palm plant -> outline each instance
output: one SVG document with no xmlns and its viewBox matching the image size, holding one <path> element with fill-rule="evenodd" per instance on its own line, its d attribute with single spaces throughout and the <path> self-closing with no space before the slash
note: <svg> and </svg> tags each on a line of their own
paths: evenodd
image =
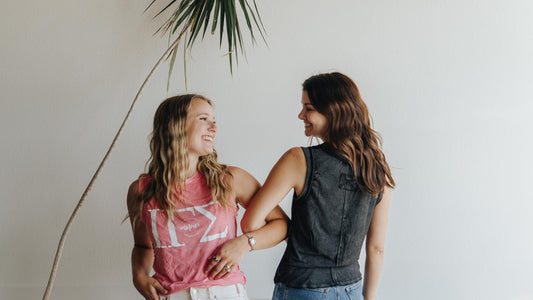
<svg viewBox="0 0 533 300">
<path fill-rule="evenodd" d="M 169 37 L 179 32 L 178 40 L 183 32 L 187 32 L 190 28 L 190 34 L 187 40 L 185 49 L 192 47 L 201 31 L 203 40 L 208 28 L 210 27 L 210 33 L 214 35 L 219 24 L 220 47 L 224 39 L 224 31 L 226 36 L 230 66 L 231 73 L 233 69 L 233 54 L 238 63 L 238 51 L 234 51 L 238 48 L 244 53 L 243 41 L 238 18 L 237 13 L 235 0 L 228 1 L 214 0 L 182 0 L 168 19 L 156 32 L 169 33 Z M 255 39 L 253 25 L 255 24 L 264 41 L 264 27 L 260 18 L 255 0 L 253 0 L 253 9 L 247 0 L 238 0 L 251 36 L 252 43 L 255 43 Z M 176 2 L 176 0 L 171 0 L 155 17 L 160 15 Z M 177 50 L 178 43 L 172 49 L 171 71 L 173 66 Z M 145 11 L 149 9 L 156 0 L 153 0 Z M 211 26 L 209 25 L 211 19 Z"/>
<path fill-rule="evenodd" d="M 202 30 L 202 39 L 210 27 L 210 34 L 215 34 L 218 25 L 219 27 L 221 48 L 225 34 L 228 48 L 228 55 L 231 74 L 233 70 L 233 55 L 235 55 L 235 60 L 238 64 L 238 47 L 243 54 L 244 52 L 243 40 L 238 18 L 237 2 L 240 7 L 253 43 L 255 43 L 254 26 L 259 32 L 264 41 L 264 29 L 255 0 L 170 0 L 155 17 L 172 8 L 174 9 L 170 16 L 157 31 L 168 35 L 170 40 L 174 39 L 167 49 L 153 67 L 139 89 L 123 121 L 106 153 L 72 213 L 64 229 L 59 241 L 52 268 L 44 295 L 42 300 L 47 300 L 50 295 L 66 238 L 73 221 L 92 187 L 100 172 L 111 153 L 145 86 L 162 62 L 170 58 L 170 65 L 168 77 L 170 81 L 170 78 L 175 61 L 178 46 L 185 35 L 185 41 L 184 51 L 191 48 Z M 145 11 L 151 7 L 157 0 L 152 0 Z"/>
</svg>

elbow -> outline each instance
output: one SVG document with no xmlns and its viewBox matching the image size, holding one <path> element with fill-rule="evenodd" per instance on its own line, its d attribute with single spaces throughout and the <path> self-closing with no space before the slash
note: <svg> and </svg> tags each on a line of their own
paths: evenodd
<svg viewBox="0 0 533 300">
<path fill-rule="evenodd" d="M 241 229 L 243 233 L 251 232 L 252 231 L 256 229 L 258 229 L 253 227 L 249 219 L 246 214 L 245 214 L 242 219 L 240 225 L 241 223 Z"/>
<path fill-rule="evenodd" d="M 241 229 L 243 233 L 246 233 L 254 231 L 259 229 L 264 226 L 267 222 L 263 221 L 253 221 L 245 214 L 242 219 L 241 222 Z"/>
<path fill-rule="evenodd" d="M 366 249 L 366 255 L 369 257 L 383 258 L 384 256 L 384 252 L 385 250 L 383 245 L 368 245 Z"/>
<path fill-rule="evenodd" d="M 247 221 L 246 222 L 244 217 L 241 221 L 241 229 L 243 233 L 251 232 L 250 227 Z"/>
</svg>

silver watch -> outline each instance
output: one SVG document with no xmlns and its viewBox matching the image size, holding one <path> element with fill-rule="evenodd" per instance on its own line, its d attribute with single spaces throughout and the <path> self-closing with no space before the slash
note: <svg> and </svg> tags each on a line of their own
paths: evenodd
<svg viewBox="0 0 533 300">
<path fill-rule="evenodd" d="M 256 240 L 255 239 L 253 235 L 252 237 L 252 235 L 248 233 L 244 233 L 244 235 L 248 238 L 248 242 L 251 248 L 250 252 L 251 251 L 255 249 L 254 248 L 256 244 Z"/>
</svg>

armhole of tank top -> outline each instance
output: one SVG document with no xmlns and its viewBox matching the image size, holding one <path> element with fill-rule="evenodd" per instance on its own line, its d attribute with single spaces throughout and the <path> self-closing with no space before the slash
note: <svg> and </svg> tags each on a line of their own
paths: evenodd
<svg viewBox="0 0 533 300">
<path fill-rule="evenodd" d="M 307 165 L 304 186 L 300 195 L 296 196 L 293 200 L 298 200 L 306 196 L 308 193 L 313 171 L 313 164 L 312 153 L 310 149 L 306 147 L 300 147 L 303 151 L 306 162 L 306 167 Z"/>
<path fill-rule="evenodd" d="M 376 207 L 381 201 L 383 196 L 383 192 L 379 193 L 377 198 L 376 201 Z"/>
</svg>

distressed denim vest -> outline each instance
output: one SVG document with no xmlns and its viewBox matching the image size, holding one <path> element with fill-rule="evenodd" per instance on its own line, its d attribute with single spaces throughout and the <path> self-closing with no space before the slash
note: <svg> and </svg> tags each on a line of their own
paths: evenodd
<svg viewBox="0 0 533 300">
<path fill-rule="evenodd" d="M 334 149 L 326 143 L 316 146 L 303 148 L 307 164 L 307 171 L 304 188 L 299 196 L 293 195 L 291 222 L 289 230 L 287 247 L 275 275 L 274 281 L 296 288 L 316 288 L 352 284 L 362 279 L 358 261 L 363 242 L 367 233 L 376 204 L 381 200 L 381 196 L 375 197 L 366 191 L 361 190 L 356 183 L 352 169 L 347 159 L 336 153 Z"/>
</svg>

